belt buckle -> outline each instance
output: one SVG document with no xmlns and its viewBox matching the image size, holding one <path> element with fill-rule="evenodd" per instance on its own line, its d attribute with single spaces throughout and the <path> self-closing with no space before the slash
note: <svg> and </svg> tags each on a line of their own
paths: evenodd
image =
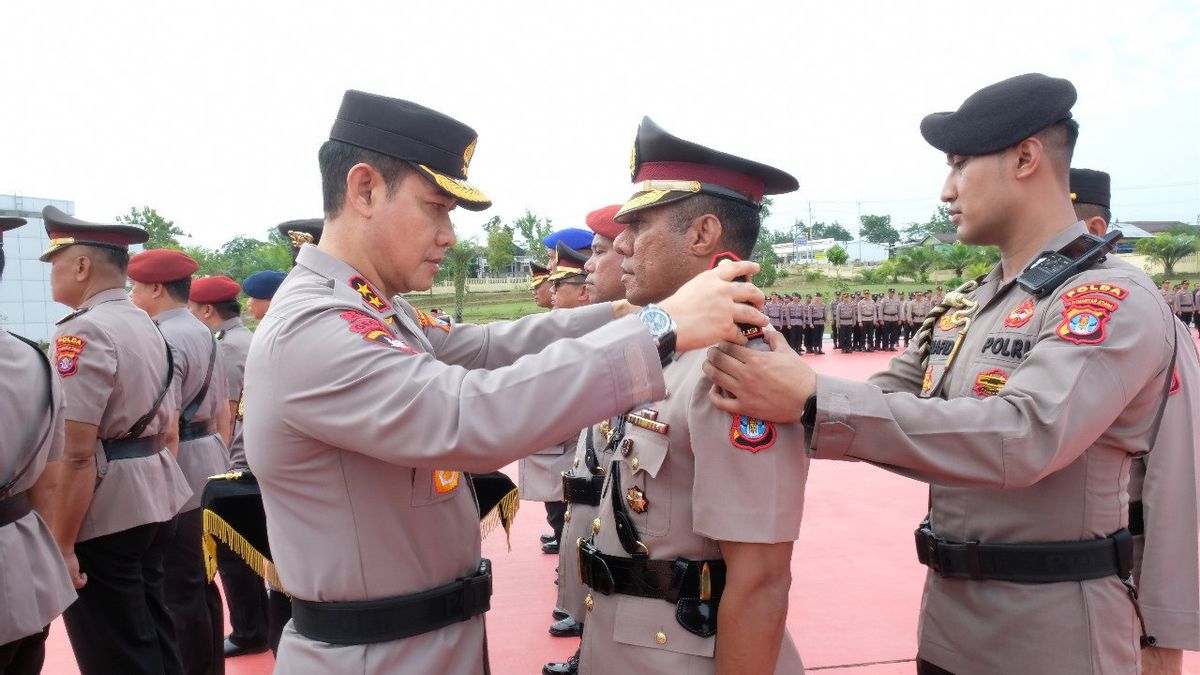
<svg viewBox="0 0 1200 675">
<path fill-rule="evenodd" d="M 918 561 L 943 577 L 942 571 L 944 567 L 940 555 L 941 551 L 939 545 L 940 539 L 930 530 L 922 526 L 916 530 L 915 535 Z"/>
<path fill-rule="evenodd" d="M 594 546 L 581 540 L 579 546 L 579 557 L 581 576 L 586 586 L 604 595 L 610 595 L 614 592 L 615 584 L 611 571 L 604 560 Z"/>
</svg>

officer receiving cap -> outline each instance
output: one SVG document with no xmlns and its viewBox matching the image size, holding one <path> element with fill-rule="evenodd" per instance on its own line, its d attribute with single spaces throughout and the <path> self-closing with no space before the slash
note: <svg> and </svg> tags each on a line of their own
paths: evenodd
<svg viewBox="0 0 1200 675">
<path fill-rule="evenodd" d="M 549 268 L 530 261 L 529 265 L 532 278 L 530 288 L 532 290 L 536 288 L 547 280 L 550 273 Z"/>
<path fill-rule="evenodd" d="M 580 228 L 567 228 L 555 231 L 546 236 L 543 240 L 543 244 L 549 249 L 554 250 L 560 242 L 564 244 L 569 248 L 578 250 L 590 248 L 592 242 L 593 234 L 591 231 Z"/>
<path fill-rule="evenodd" d="M 173 282 L 189 278 L 198 270 L 199 266 L 195 260 L 183 252 L 169 249 L 153 249 L 141 252 L 131 258 L 128 265 L 128 277 L 135 281 L 148 284 Z"/>
<path fill-rule="evenodd" d="M 1011 147 L 1047 127 L 1072 117 L 1071 110 L 1077 98 L 1075 87 L 1066 79 L 1054 78 L 1038 73 L 1031 73 L 1013 77 L 983 88 L 968 97 L 956 111 L 932 113 L 920 121 L 921 134 L 930 145 L 948 154 L 969 156 L 990 154 Z"/>
<path fill-rule="evenodd" d="M 572 248 L 563 241 L 559 241 L 556 248 L 558 260 L 554 273 L 549 276 L 549 280 L 555 281 L 575 276 L 581 277 L 586 276 L 584 265 L 590 257 L 590 240 L 588 248 L 578 249 Z"/>
<path fill-rule="evenodd" d="M 627 225 L 615 221 L 614 217 L 622 206 L 618 204 L 603 207 L 590 212 L 587 216 L 585 222 L 592 231 L 611 240 L 615 240 L 618 235 L 626 229 Z"/>
<path fill-rule="evenodd" d="M 10 230 L 15 229 L 24 225 L 27 223 L 26 219 L 17 217 L 0 217 L 0 244 L 3 240 L 3 232 Z"/>
<path fill-rule="evenodd" d="M 235 300 L 241 289 L 240 285 L 228 276 L 220 275 L 202 277 L 194 280 L 191 285 L 189 300 L 201 304 L 215 304 Z"/>
<path fill-rule="evenodd" d="M 613 217 L 619 222 L 627 222 L 630 214 L 640 210 L 677 201 L 695 194 L 705 194 L 742 203 L 758 209 L 765 195 L 789 193 L 798 189 L 798 182 L 793 176 L 773 167 L 712 149 L 675 137 L 664 130 L 648 117 L 644 117 L 638 129 L 632 152 L 630 167 L 636 192 Z"/>
<path fill-rule="evenodd" d="M 48 262 L 52 254 L 66 247 L 77 244 L 127 251 L 130 245 L 145 243 L 149 236 L 144 229 L 135 226 L 118 224 L 103 224 L 84 221 L 70 216 L 53 206 L 46 206 L 42 212 L 46 230 L 50 240 L 50 246 L 40 257 L 41 261 Z"/>
<path fill-rule="evenodd" d="M 260 299 L 272 299 L 275 293 L 287 275 L 281 272 L 270 270 L 263 270 L 250 275 L 242 282 L 242 289 L 248 297 Z"/>
<path fill-rule="evenodd" d="M 347 90 L 330 133 L 330 139 L 407 161 L 427 179 L 447 194 L 457 199 L 463 208 L 474 211 L 484 210 L 492 204 L 489 198 L 467 182 L 468 166 L 475 150 L 478 136 L 473 129 L 443 114 L 415 103 L 354 90 Z"/>
<path fill-rule="evenodd" d="M 1096 170 L 1071 168 L 1069 181 L 1072 201 L 1076 203 L 1093 204 L 1106 208 L 1110 208 L 1110 177 L 1108 173 Z"/>
</svg>

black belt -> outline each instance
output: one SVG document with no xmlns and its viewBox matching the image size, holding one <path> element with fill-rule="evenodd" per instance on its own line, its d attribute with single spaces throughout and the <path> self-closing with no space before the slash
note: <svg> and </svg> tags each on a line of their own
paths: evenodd
<svg viewBox="0 0 1200 675">
<path fill-rule="evenodd" d="M 315 602 L 292 598 L 292 621 L 297 632 L 310 640 L 341 645 L 359 645 L 404 639 L 436 630 L 480 615 L 489 610 L 492 585 L 490 561 L 483 559 L 474 574 L 436 588 L 416 593 L 377 600 L 330 602 Z"/>
<path fill-rule="evenodd" d="M 988 544 L 976 542 L 949 542 L 930 531 L 927 520 L 915 531 L 918 560 L 945 578 L 957 578 L 979 580 L 998 580 L 1025 583 L 1049 583 L 1093 579 L 1116 575 L 1123 579 L 1129 575 L 1132 564 L 1132 534 L 1125 528 L 1103 539 L 1080 541 L 1012 544 Z"/>
<path fill-rule="evenodd" d="M 702 561 L 693 561 L 681 558 L 672 561 L 610 556 L 599 552 L 590 542 L 581 540 L 577 543 L 581 582 L 606 596 L 614 593 L 666 600 L 673 603 L 684 597 L 696 598 L 700 596 L 700 585 L 702 567 L 707 561 L 711 582 L 711 597 L 714 601 L 720 598 L 725 584 L 726 569 L 724 560 Z"/>
<path fill-rule="evenodd" d="M 209 436 L 215 433 L 208 421 L 202 422 L 194 422 L 180 425 L 179 434 L 179 439 L 181 443 Z"/>
<path fill-rule="evenodd" d="M 26 491 L 11 495 L 4 499 L 0 500 L 0 527 L 6 526 L 20 519 L 29 514 L 33 510 Z"/>
<path fill-rule="evenodd" d="M 148 457 L 155 455 L 165 448 L 164 434 L 155 435 L 130 439 L 111 439 L 101 440 L 106 457 L 110 461 Z"/>
<path fill-rule="evenodd" d="M 599 507 L 605 478 L 603 475 L 591 476 L 576 476 L 564 471 L 563 476 L 563 498 L 566 502 L 576 504 L 584 504 Z"/>
<path fill-rule="evenodd" d="M 1131 501 L 1129 505 L 1129 523 L 1128 528 L 1132 535 L 1136 536 L 1145 534 L 1145 524 L 1144 519 L 1143 504 L 1141 500 Z"/>
</svg>

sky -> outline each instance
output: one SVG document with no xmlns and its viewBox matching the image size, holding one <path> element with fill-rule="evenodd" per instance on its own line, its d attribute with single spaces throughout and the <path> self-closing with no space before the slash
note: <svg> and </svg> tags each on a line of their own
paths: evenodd
<svg viewBox="0 0 1200 675">
<path fill-rule="evenodd" d="M 316 151 L 327 136 L 344 91 L 353 88 L 416 101 L 470 124 L 480 135 L 469 178 L 495 202 L 485 213 L 454 212 L 459 236 L 483 240 L 481 225 L 494 214 L 509 222 L 528 209 L 561 227 L 582 226 L 586 212 L 629 196 L 629 152 L 638 123 L 647 114 L 674 135 L 785 169 L 799 178 L 800 191 L 776 197 L 768 227 L 790 228 L 794 220 L 838 221 L 854 233 L 858 214 L 889 214 L 896 226 L 925 221 L 936 210 L 946 159 L 919 136 L 918 121 L 929 112 L 953 110 L 976 89 L 1031 70 L 1072 80 L 1080 94 L 1073 114 L 1082 127 L 1074 165 L 1111 172 L 1116 219 L 1198 221 L 1200 211 L 1200 4 L 1192 0 L 1009 2 L 704 2 L 431 2 L 354 0 L 350 2 L 57 2 L 5 0 L 3 11 L 5 57 L 0 62 L 0 193 L 74 200 L 78 217 L 104 222 L 145 204 L 177 223 L 197 243 L 215 248 L 240 233 L 260 238 L 279 221 L 321 215 Z"/>
</svg>

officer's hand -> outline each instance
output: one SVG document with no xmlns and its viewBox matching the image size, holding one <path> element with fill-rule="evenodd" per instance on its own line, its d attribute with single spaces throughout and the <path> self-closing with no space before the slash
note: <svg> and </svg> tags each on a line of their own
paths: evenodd
<svg viewBox="0 0 1200 675">
<path fill-rule="evenodd" d="M 753 275 L 759 271 L 759 264 L 749 261 L 739 261 L 722 264 L 691 279 L 674 294 L 659 304 L 677 324 L 676 349 L 681 352 L 706 347 L 722 341 L 743 344 L 747 341 L 736 324 L 740 323 L 763 327 L 769 324 L 769 319 L 759 311 L 765 300 L 764 294 L 751 283 L 731 281 L 737 277 Z"/>
<path fill-rule="evenodd" d="M 798 354 L 789 348 L 785 338 L 775 331 L 768 331 L 765 337 L 772 351 L 765 352 L 727 343 L 709 349 L 707 360 L 703 366 L 704 371 L 714 384 L 708 395 L 714 406 L 721 410 L 737 415 L 744 415 L 781 423 L 792 423 L 800 421 L 805 404 L 816 388 L 815 373 Z"/>
<path fill-rule="evenodd" d="M 83 588 L 87 582 L 87 574 L 80 572 L 79 562 L 72 547 L 72 550 L 62 552 L 64 560 L 71 582 L 76 590 Z"/>
</svg>

